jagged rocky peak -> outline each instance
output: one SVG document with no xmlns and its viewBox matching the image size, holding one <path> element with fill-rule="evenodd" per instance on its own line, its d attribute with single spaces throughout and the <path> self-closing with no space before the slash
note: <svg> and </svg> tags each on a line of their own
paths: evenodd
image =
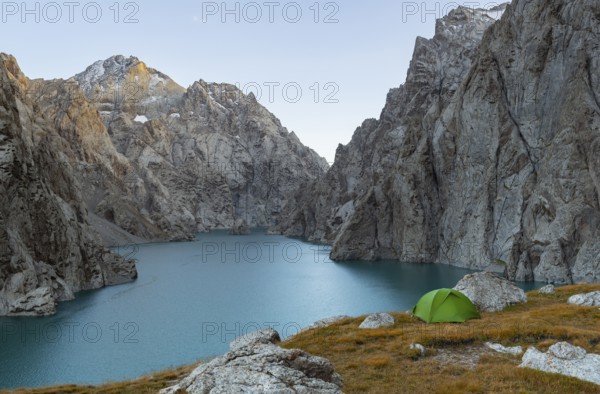
<svg viewBox="0 0 600 394">
<path fill-rule="evenodd" d="M 445 16 L 436 20 L 435 33 L 438 36 L 447 36 L 460 35 L 465 37 L 470 36 L 479 36 L 495 21 L 500 19 L 509 3 L 508 2 L 489 8 L 473 8 L 461 5 L 451 11 Z"/>
<path fill-rule="evenodd" d="M 471 60 L 481 40 L 486 29 L 499 19 L 509 3 L 505 3 L 489 9 L 472 8 L 460 6 L 452 10 L 445 16 L 436 21 L 435 35 L 431 38 L 417 36 L 412 57 L 404 84 L 397 88 L 392 88 L 388 94 L 381 120 L 387 120 L 395 122 L 412 110 L 416 110 L 423 116 L 421 105 L 425 99 L 427 105 L 431 104 L 431 100 L 442 99 L 444 106 L 458 88 L 471 64 Z M 411 98 L 417 98 L 416 102 L 412 102 Z M 365 125 L 360 129 L 366 129 Z"/>
<path fill-rule="evenodd" d="M 141 61 L 136 57 L 125 57 L 121 55 L 116 55 L 104 60 L 100 60 L 92 64 L 83 72 L 74 77 L 87 95 L 93 93 L 93 89 L 111 87 L 121 84 L 130 83 L 152 94 L 157 94 L 175 92 L 183 93 L 185 89 L 177 84 L 168 76 L 152 68 L 147 67 L 145 63 Z"/>
<path fill-rule="evenodd" d="M 212 110 L 226 112 L 238 110 L 243 107 L 247 107 L 258 104 L 253 94 L 249 95 L 244 94 L 237 86 L 225 83 L 210 83 L 201 79 L 193 83 L 188 89 L 184 98 L 186 107 L 199 106 L 203 108 L 208 104 Z"/>
<path fill-rule="evenodd" d="M 147 67 L 145 63 L 134 57 L 125 57 L 121 55 L 116 55 L 104 60 L 100 60 L 94 63 L 83 72 L 74 76 L 74 78 L 80 86 L 90 101 L 101 104 L 98 108 L 104 116 L 114 117 L 114 111 L 141 115 L 151 119 L 157 117 L 162 113 L 167 112 L 178 102 L 185 90 L 168 76 L 152 68 Z"/>
<path fill-rule="evenodd" d="M 183 99 L 184 117 L 191 118 L 196 118 L 200 117 L 209 123 L 213 132 L 225 129 L 209 121 L 218 117 L 222 123 L 226 117 L 237 120 L 234 128 L 227 128 L 236 138 L 247 139 L 252 136 L 253 132 L 258 131 L 257 135 L 263 137 L 268 134 L 273 136 L 282 135 L 294 146 L 303 147 L 296 134 L 288 132 L 277 117 L 257 101 L 253 93 L 246 94 L 235 85 L 224 83 L 209 83 L 200 79 L 189 88 Z M 328 165 L 324 159 L 313 154 L 311 150 L 302 148 L 305 154 L 313 157 L 318 163 L 317 173 L 327 169 Z"/>
<path fill-rule="evenodd" d="M 435 36 L 430 39 L 417 37 L 412 59 L 404 86 L 408 89 L 410 94 L 419 95 L 424 95 L 432 93 L 431 89 L 441 90 L 435 95 L 447 100 L 454 93 L 470 66 L 472 57 L 477 49 L 485 31 L 500 17 L 508 4 L 504 4 L 490 9 L 469 8 L 462 6 L 452 10 L 445 16 L 436 21 Z M 419 92 L 423 87 L 427 87 L 427 91 Z M 397 106 L 396 102 L 390 103 Z"/>
<path fill-rule="evenodd" d="M 4 53 L 0 53 L 0 60 L 3 65 L 9 81 L 14 82 L 21 88 L 27 88 L 29 81 L 20 68 L 15 57 L 9 54 Z"/>
</svg>

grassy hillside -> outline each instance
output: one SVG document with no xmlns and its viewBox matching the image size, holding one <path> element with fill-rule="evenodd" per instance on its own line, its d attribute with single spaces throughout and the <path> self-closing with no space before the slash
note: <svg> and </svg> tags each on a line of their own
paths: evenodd
<svg viewBox="0 0 600 394">
<path fill-rule="evenodd" d="M 533 291 L 528 294 L 528 303 L 511 307 L 501 312 L 482 314 L 482 318 L 461 324 L 425 324 L 403 313 L 395 313 L 396 325 L 390 328 L 361 331 L 358 326 L 364 318 L 348 319 L 327 327 L 307 331 L 282 344 L 285 348 L 299 348 L 330 359 L 344 379 L 344 393 L 514 393 L 541 393 L 558 392 L 599 393 L 599 386 L 572 378 L 517 367 L 521 357 L 494 353 L 482 344 L 487 341 L 498 342 L 507 346 L 520 345 L 524 347 L 535 346 L 544 351 L 557 341 L 567 341 L 584 348 L 589 352 L 600 353 L 600 308 L 568 305 L 566 301 L 570 295 L 600 290 L 600 285 L 579 285 L 559 288 L 555 294 L 546 295 Z M 192 366 L 157 374 L 131 381 L 109 384 L 102 386 L 66 386 L 44 389 L 15 391 L 21 393 L 155 393 L 191 371 Z M 408 347 L 412 342 L 426 346 L 427 354 L 423 357 Z"/>
<path fill-rule="evenodd" d="M 482 318 L 461 324 L 425 324 L 403 313 L 395 313 L 396 325 L 387 329 L 365 330 L 357 329 L 363 318 L 349 319 L 328 327 L 303 333 L 282 345 L 287 348 L 299 348 L 330 359 L 344 379 L 344 392 L 349 393 L 514 393 L 540 393 L 561 392 L 600 393 L 599 386 L 572 378 L 517 367 L 522 357 L 499 354 L 489 350 L 482 344 L 487 341 L 498 342 L 507 346 L 535 346 L 544 351 L 557 341 L 566 341 L 584 348 L 589 352 L 600 353 L 600 308 L 568 305 L 566 301 L 570 295 L 599 290 L 599 284 L 561 287 L 555 294 L 544 295 L 534 291 L 528 293 L 529 303 L 510 307 L 501 312 L 482 314 Z M 410 343 L 420 343 L 427 348 L 427 356 L 420 358 L 418 352 L 409 348 Z"/>
</svg>

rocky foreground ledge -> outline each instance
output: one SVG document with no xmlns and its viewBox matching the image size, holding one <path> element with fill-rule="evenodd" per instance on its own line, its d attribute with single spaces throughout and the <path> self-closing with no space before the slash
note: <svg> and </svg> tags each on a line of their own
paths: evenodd
<svg viewBox="0 0 600 394">
<path fill-rule="evenodd" d="M 201 393 L 278 393 L 282 394 L 307 393 L 337 394 L 342 393 L 341 389 L 343 382 L 341 376 L 335 372 L 332 364 L 325 358 L 314 356 L 298 349 L 283 349 L 276 344 L 281 340 L 279 335 L 274 329 L 263 329 L 239 338 L 230 343 L 230 352 L 196 368 L 191 374 L 175 385 L 160 391 L 160 394 Z"/>
</svg>

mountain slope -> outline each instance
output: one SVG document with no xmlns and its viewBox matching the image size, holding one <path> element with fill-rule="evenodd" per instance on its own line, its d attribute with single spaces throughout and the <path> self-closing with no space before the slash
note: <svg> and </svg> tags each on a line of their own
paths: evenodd
<svg viewBox="0 0 600 394">
<path fill-rule="evenodd" d="M 564 283 L 600 280 L 600 245 L 597 231 L 599 222 L 597 141 L 598 137 L 599 92 L 598 61 L 599 3 L 592 1 L 515 0 L 496 24 L 488 23 L 483 11 L 461 21 L 460 14 L 471 12 L 460 7 L 438 22 L 433 40 L 418 39 L 405 85 L 390 92 L 380 120 L 368 120 L 355 133 L 349 145 L 338 149 L 336 161 L 322 182 L 311 183 L 284 211 L 278 229 L 289 235 L 296 235 L 333 243 L 332 259 L 367 259 L 390 258 L 404 261 L 441 262 L 479 269 L 504 270 L 510 278 Z M 464 32 L 481 23 L 489 25 L 481 41 L 464 39 Z"/>
<path fill-rule="evenodd" d="M 147 66 L 136 58 L 115 56 L 104 61 L 99 61 L 74 78 L 92 105 L 97 108 L 117 152 L 128 160 L 130 170 L 122 180 L 126 183 L 126 192 L 105 183 L 89 190 L 86 198 L 93 212 L 135 235 L 147 238 L 185 239 L 191 237 L 198 231 L 216 228 L 229 228 L 246 223 L 251 226 L 271 226 L 282 206 L 300 181 L 313 179 L 324 174 L 327 167 L 326 161 L 310 149 L 302 145 L 294 133 L 289 133 L 273 115 L 257 102 L 251 93 L 248 97 L 232 85 L 207 83 L 200 80 L 185 90 L 165 75 Z M 106 192 L 102 199 L 93 199 L 102 192 Z"/>
<path fill-rule="evenodd" d="M 431 261 L 438 248 L 436 228 L 441 211 L 432 159 L 431 135 L 437 118 L 450 101 L 470 68 L 471 62 L 484 32 L 496 20 L 484 11 L 459 7 L 437 22 L 435 36 L 430 40 L 418 37 L 405 84 L 389 92 L 380 120 L 368 119 L 357 129 L 348 145 L 338 147 L 335 162 L 323 180 L 306 186 L 307 193 L 300 192 L 284 211 L 277 228 L 287 235 L 307 237 L 312 240 L 333 243 L 332 257 L 336 259 L 363 259 L 396 258 L 421 261 Z"/>
</svg>

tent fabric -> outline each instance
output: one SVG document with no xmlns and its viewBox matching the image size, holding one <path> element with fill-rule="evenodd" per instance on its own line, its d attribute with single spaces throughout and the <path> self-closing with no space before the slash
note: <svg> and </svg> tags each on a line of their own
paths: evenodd
<svg viewBox="0 0 600 394">
<path fill-rule="evenodd" d="M 428 323 L 447 322 L 463 322 L 470 319 L 479 318 L 480 315 L 477 309 L 470 299 L 462 293 L 454 289 L 442 288 L 427 293 L 419 300 L 413 309 L 412 313 L 423 320 Z"/>
</svg>

